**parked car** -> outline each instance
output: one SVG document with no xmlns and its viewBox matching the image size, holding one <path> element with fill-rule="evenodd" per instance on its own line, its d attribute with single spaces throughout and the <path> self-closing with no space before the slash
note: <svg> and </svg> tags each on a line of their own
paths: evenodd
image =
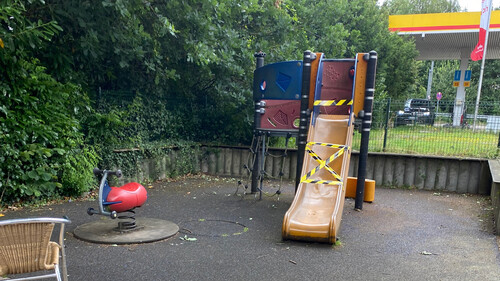
<svg viewBox="0 0 500 281">
<path fill-rule="evenodd" d="M 430 100 L 424 99 L 408 99 L 405 103 L 404 109 L 397 112 L 394 121 L 394 128 L 401 125 L 414 124 L 420 124 L 433 125 L 435 118 L 434 104 Z"/>
</svg>

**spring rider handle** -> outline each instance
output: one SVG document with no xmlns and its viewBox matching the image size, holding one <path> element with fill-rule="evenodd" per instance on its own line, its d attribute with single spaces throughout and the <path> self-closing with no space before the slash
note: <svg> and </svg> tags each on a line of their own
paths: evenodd
<svg viewBox="0 0 500 281">
<path fill-rule="evenodd" d="M 107 194 L 104 194 L 105 192 L 108 193 L 110 188 L 107 179 L 108 175 L 114 175 L 121 179 L 122 175 L 121 170 L 112 171 L 106 170 L 102 170 L 98 168 L 94 168 L 93 172 L 95 176 L 102 177 L 100 182 L 98 200 L 99 206 L 99 210 L 95 210 L 94 208 L 89 208 L 87 211 L 88 215 L 92 215 L 96 214 L 100 215 L 109 216 L 113 219 L 116 219 L 118 216 L 116 211 L 112 211 L 110 212 L 105 210 L 104 206 L 106 199 Z"/>
</svg>

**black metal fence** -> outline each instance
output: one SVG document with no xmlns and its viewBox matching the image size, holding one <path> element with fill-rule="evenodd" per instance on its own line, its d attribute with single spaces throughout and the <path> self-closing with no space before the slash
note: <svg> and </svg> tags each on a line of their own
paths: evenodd
<svg viewBox="0 0 500 281">
<path fill-rule="evenodd" d="M 433 155 L 466 157 L 495 158 L 499 155 L 500 139 L 500 102 L 480 103 L 478 114 L 474 126 L 474 119 L 475 103 L 456 104 L 452 102 L 427 101 L 423 100 L 405 101 L 393 101 L 387 99 L 374 102 L 372 129 L 370 136 L 369 150 L 373 152 L 388 152 Z M 360 133 L 356 132 L 354 137 L 353 144 L 353 149 L 359 149 Z"/>
</svg>

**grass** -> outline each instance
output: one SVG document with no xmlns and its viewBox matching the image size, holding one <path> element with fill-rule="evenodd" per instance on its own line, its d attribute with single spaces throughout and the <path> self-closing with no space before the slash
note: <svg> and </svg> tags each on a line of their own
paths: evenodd
<svg viewBox="0 0 500 281">
<path fill-rule="evenodd" d="M 491 159 L 499 157 L 500 151 L 498 147 L 499 133 L 489 132 L 475 132 L 471 129 L 451 128 L 432 126 L 417 125 L 413 126 L 402 126 L 395 128 L 389 128 L 387 138 L 385 151 L 383 145 L 385 130 L 372 128 L 370 133 L 369 152 L 382 152 L 408 154 L 414 154 L 459 157 L 486 158 Z M 359 151 L 361 134 L 355 131 L 352 145 L 353 149 Z M 285 137 L 280 137 L 273 140 L 270 146 L 284 148 L 285 146 Z M 289 144 L 289 148 L 296 148 L 295 138 L 291 138 Z"/>
<path fill-rule="evenodd" d="M 396 128 L 391 128 L 388 130 L 385 151 L 383 147 L 384 129 L 371 129 L 370 136 L 369 151 L 374 152 L 383 152 L 430 155 L 463 157 L 486 158 L 494 158 L 498 157 L 499 153 L 498 143 L 499 137 L 498 133 L 486 132 L 475 132 L 470 129 L 451 128 L 424 126 L 403 126 Z M 353 147 L 356 151 L 359 149 L 361 134 L 356 131 L 353 141 Z"/>
</svg>

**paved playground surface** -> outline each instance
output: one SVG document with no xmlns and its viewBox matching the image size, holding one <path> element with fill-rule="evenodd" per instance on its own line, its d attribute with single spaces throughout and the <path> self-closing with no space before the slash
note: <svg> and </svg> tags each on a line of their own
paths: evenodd
<svg viewBox="0 0 500 281">
<path fill-rule="evenodd" d="M 492 232 L 490 211 L 487 197 L 426 191 L 377 188 L 373 204 L 365 203 L 362 213 L 354 210 L 354 200 L 346 199 L 338 246 L 281 240 L 281 226 L 284 215 L 293 200 L 294 188 L 291 182 L 283 183 L 280 197 L 264 195 L 262 200 L 256 200 L 254 195 L 236 196 L 236 179 L 196 176 L 171 182 L 154 183 L 148 190 L 149 198 L 145 206 L 137 210 L 137 217 L 157 218 L 172 221 L 179 225 L 181 232 L 169 239 L 152 243 L 131 245 L 103 245 L 88 243 L 75 238 L 71 232 L 79 225 L 104 218 L 85 214 L 88 207 L 98 207 L 95 201 L 76 201 L 53 205 L 34 210 L 7 211 L 1 219 L 44 216 L 60 217 L 66 214 L 73 222 L 68 226 L 66 239 L 69 279 L 74 280 L 500 280 L 500 254 L 496 237 Z M 279 182 L 265 183 L 265 191 L 274 194 Z"/>
</svg>

